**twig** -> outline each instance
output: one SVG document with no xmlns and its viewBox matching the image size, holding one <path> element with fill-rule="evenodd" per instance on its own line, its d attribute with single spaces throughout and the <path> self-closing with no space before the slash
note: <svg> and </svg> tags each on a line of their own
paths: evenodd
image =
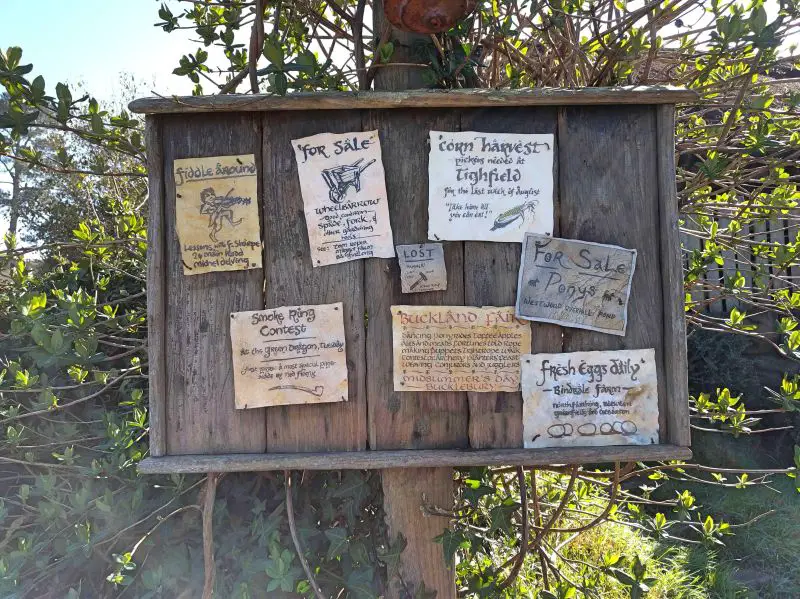
<svg viewBox="0 0 800 599">
<path fill-rule="evenodd" d="M 250 52 L 248 64 L 248 69 L 250 80 L 251 90 L 253 94 L 258 94 L 259 90 L 257 68 L 257 63 L 264 45 L 263 0 L 256 0 L 255 5 L 255 19 L 251 33 L 250 46 Z"/>
<path fill-rule="evenodd" d="M 288 521 L 291 535 L 297 555 L 310 584 L 317 598 L 318 599 L 326 599 L 314 577 L 309 565 L 305 557 L 297 532 L 294 516 L 292 494 L 292 478 L 291 471 L 284 471 L 286 494 L 286 505 Z"/>
<path fill-rule="evenodd" d="M 233 78 L 220 88 L 219 93 L 221 95 L 230 93 L 235 92 L 237 86 L 244 80 L 247 75 L 249 71 L 248 69 L 243 69 L 233 77 Z"/>
<path fill-rule="evenodd" d="M 522 522 L 522 531 L 521 548 L 511 572 L 504 582 L 497 587 L 499 592 L 511 585 L 514 580 L 516 580 L 527 555 L 529 536 L 529 525 L 527 491 L 527 484 L 525 478 L 524 468 L 520 466 L 516 468 L 520 491 L 521 512 Z"/>
<path fill-rule="evenodd" d="M 564 493 L 562 500 L 547 522 L 536 535 L 531 543 L 531 547 L 535 547 L 539 545 L 541 540 L 549 533 L 563 513 L 567 506 L 578 476 L 579 465 L 571 466 L 570 478 Z"/>
<path fill-rule="evenodd" d="M 557 528 L 553 527 L 549 529 L 549 533 L 579 533 L 590 529 L 596 526 L 605 520 L 615 504 L 616 506 L 617 493 L 619 489 L 619 481 L 620 473 L 619 462 L 615 462 L 614 479 L 612 484 L 609 498 L 605 508 L 602 512 L 589 522 L 574 528 Z"/>
<path fill-rule="evenodd" d="M 72 466 L 64 464 L 50 464 L 38 462 L 20 460 L 4 456 L 0 456 L 0 461 L 10 463 L 16 464 L 28 467 L 37 467 L 51 469 L 74 470 L 84 473 L 85 469 L 79 466 Z"/>
<path fill-rule="evenodd" d="M 353 31 L 355 63 L 357 72 L 359 91 L 367 90 L 369 85 L 366 74 L 365 67 L 365 61 L 363 37 L 363 29 L 364 13 L 366 6 L 366 0 L 359 0 L 351 25 Z"/>
<path fill-rule="evenodd" d="M 77 404 L 85 402 L 101 395 L 110 388 L 126 378 L 133 372 L 129 371 L 124 374 L 114 379 L 95 392 L 88 395 L 63 404 L 59 404 L 53 407 L 21 414 L 0 420 L 0 425 L 5 423 L 39 415 L 47 414 L 66 409 Z"/>
<path fill-rule="evenodd" d="M 535 524 L 540 527 L 542 523 L 541 509 L 540 508 L 537 484 L 536 469 L 531 469 L 531 478 Z M 540 545 L 537 552 L 539 557 L 541 572 L 542 570 L 542 580 L 544 589 L 549 590 L 549 577 L 547 567 L 546 557 L 544 553 L 544 549 Z"/>
<path fill-rule="evenodd" d="M 371 64 L 367 72 L 365 85 L 368 90 L 375 76 L 377 67 L 380 66 L 380 48 L 388 42 L 391 32 L 391 26 L 387 26 L 383 31 L 380 38 L 373 51 L 373 56 Z"/>
</svg>

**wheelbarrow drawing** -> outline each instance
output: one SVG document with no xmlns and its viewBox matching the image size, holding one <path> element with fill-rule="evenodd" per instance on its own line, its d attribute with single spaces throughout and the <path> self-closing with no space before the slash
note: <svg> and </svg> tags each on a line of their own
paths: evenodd
<svg viewBox="0 0 800 599">
<path fill-rule="evenodd" d="M 329 197 L 332 202 L 337 204 L 343 201 L 350 186 L 354 187 L 356 192 L 360 191 L 361 185 L 361 174 L 372 164 L 376 162 L 376 158 L 371 160 L 362 166 L 363 158 L 350 165 L 343 165 L 322 170 L 321 174 L 329 188 Z"/>
</svg>

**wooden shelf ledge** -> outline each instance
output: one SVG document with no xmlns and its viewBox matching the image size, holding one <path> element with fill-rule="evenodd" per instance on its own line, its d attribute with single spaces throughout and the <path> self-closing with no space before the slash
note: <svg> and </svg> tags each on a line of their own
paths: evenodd
<svg viewBox="0 0 800 599">
<path fill-rule="evenodd" d="M 290 94 L 285 96 L 233 94 L 229 95 L 153 97 L 134 100 L 129 105 L 131 112 L 149 114 L 227 112 L 245 112 L 299 110 L 339 110 L 407 108 L 452 108 L 573 105 L 672 104 L 697 101 L 699 95 L 694 91 L 671 86 L 621 86 L 571 89 L 565 88 L 529 88 L 513 90 L 474 89 L 462 90 L 415 90 L 400 92 L 310 92 Z"/>
<path fill-rule="evenodd" d="M 458 467 L 515 465 L 536 466 L 560 464 L 588 464 L 614 462 L 684 460 L 691 458 L 693 454 L 689 448 L 670 445 L 653 445 L 649 446 L 619 446 L 568 448 L 460 450 L 456 449 L 371 451 L 300 453 L 195 455 L 148 457 L 139 464 L 140 473 L 151 474 L 268 471 L 281 470 L 322 470 L 411 468 L 418 467 Z"/>
</svg>

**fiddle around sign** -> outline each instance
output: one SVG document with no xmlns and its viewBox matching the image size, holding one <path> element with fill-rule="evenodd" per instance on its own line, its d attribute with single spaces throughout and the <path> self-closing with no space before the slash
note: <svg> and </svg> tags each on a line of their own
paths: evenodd
<svg viewBox="0 0 800 599">
<path fill-rule="evenodd" d="M 521 242 L 526 231 L 551 234 L 553 229 L 553 156 L 554 136 L 550 134 L 527 134 L 431 131 L 429 165 L 429 214 L 428 237 L 433 240 L 476 240 L 502 242 Z"/>
<path fill-rule="evenodd" d="M 659 439 L 657 379 L 654 349 L 638 350 L 600 351 L 553 354 L 524 355 L 521 360 L 523 407 L 523 424 L 524 448 L 578 446 L 633 445 L 657 444 Z"/>
<path fill-rule="evenodd" d="M 260 268 L 262 264 L 262 248 L 257 190 L 257 172 L 254 155 L 246 155 L 180 159 L 174 161 L 174 176 L 176 192 L 176 225 L 185 275 L 193 275 L 216 271 L 230 271 Z"/>
<path fill-rule="evenodd" d="M 368 131 L 340 134 L 324 133 L 292 141 L 296 159 L 309 239 L 313 267 L 335 264 L 361 258 L 378 257 L 389 258 L 395 256 L 378 131 Z"/>
<path fill-rule="evenodd" d="M 525 235 L 518 284 L 516 315 L 520 318 L 551 323 L 624 336 L 627 323 L 627 309 L 637 252 L 616 246 L 530 234 Z"/>
<path fill-rule="evenodd" d="M 335 304 L 293 306 L 254 311 L 232 313 L 230 333 L 233 359 L 235 402 L 236 408 L 241 409 L 280 405 L 347 401 L 348 395 L 348 378 L 342 302 Z"/>
</svg>

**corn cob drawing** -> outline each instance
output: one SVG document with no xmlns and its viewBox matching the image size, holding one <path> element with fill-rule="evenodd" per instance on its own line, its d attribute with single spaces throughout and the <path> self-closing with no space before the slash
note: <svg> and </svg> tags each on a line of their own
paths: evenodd
<svg viewBox="0 0 800 599">
<path fill-rule="evenodd" d="M 533 212 L 539 202 L 535 200 L 514 207 L 497 216 L 491 229 L 491 231 L 507 227 L 521 218 L 524 222 L 526 212 Z"/>
</svg>

